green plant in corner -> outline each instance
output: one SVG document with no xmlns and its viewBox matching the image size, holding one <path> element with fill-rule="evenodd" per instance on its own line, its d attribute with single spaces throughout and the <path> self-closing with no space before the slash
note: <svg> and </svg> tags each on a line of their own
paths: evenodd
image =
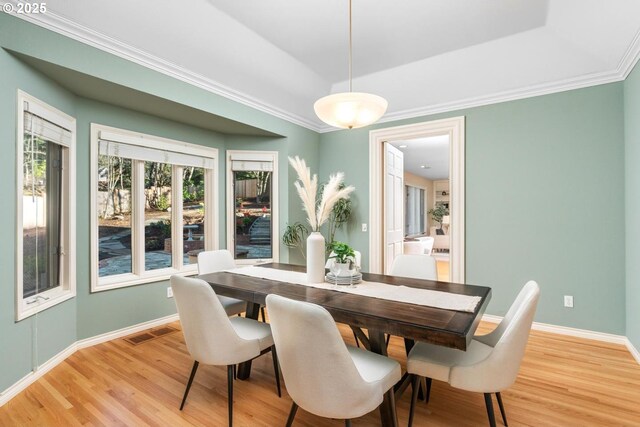
<svg viewBox="0 0 640 427">
<path fill-rule="evenodd" d="M 304 250 L 305 237 L 308 233 L 307 229 L 304 225 L 299 222 L 295 222 L 295 223 L 291 225 L 287 224 L 286 228 L 283 235 L 282 240 L 284 245 L 290 248 L 298 248 L 303 257 L 306 258 Z"/>
<path fill-rule="evenodd" d="M 331 215 L 328 221 L 328 225 L 327 254 L 329 254 L 331 250 L 331 246 L 335 240 L 336 231 L 339 229 L 349 221 L 352 211 L 352 206 L 351 199 L 342 198 L 337 201 L 332 210 Z M 340 187 L 343 188 L 344 184 Z"/>
<path fill-rule="evenodd" d="M 345 243 L 336 241 L 331 244 L 331 250 L 333 251 L 333 255 L 328 258 L 334 258 L 336 263 L 344 264 L 348 262 L 355 262 L 355 253 L 352 247 Z"/>
<path fill-rule="evenodd" d="M 449 215 L 449 210 L 446 206 L 442 205 L 437 205 L 436 207 L 429 210 L 428 214 L 432 215 L 432 218 L 440 225 L 440 229 L 442 229 L 442 220 L 444 216 Z"/>
</svg>

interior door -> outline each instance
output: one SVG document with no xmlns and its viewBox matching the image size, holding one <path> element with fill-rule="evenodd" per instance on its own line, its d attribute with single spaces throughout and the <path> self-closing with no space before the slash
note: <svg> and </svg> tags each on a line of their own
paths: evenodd
<svg viewBox="0 0 640 427">
<path fill-rule="evenodd" d="M 384 171 L 385 176 L 384 193 L 385 197 L 384 218 L 385 229 L 384 232 L 384 274 L 388 274 L 391 268 L 392 263 L 396 256 L 402 254 L 404 235 L 404 202 L 403 198 L 404 180 L 403 152 L 388 143 L 384 143 L 385 154 Z"/>
</svg>

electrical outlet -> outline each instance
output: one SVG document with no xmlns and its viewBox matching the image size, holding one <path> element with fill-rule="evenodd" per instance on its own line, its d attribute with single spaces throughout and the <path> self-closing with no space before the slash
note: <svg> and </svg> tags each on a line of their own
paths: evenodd
<svg viewBox="0 0 640 427">
<path fill-rule="evenodd" d="M 362 232 L 367 232 L 368 228 L 366 223 L 362 223 Z"/>
<path fill-rule="evenodd" d="M 567 295 L 565 295 L 564 298 L 564 307 L 571 308 L 575 307 L 574 306 L 574 303 L 573 296 Z"/>
<path fill-rule="evenodd" d="M 171 287 L 167 287 L 167 298 L 173 298 L 173 291 Z"/>
</svg>

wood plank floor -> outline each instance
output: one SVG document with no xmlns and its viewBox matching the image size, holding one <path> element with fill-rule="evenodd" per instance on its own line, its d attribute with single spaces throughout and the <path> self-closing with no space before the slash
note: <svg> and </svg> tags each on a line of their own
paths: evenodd
<svg viewBox="0 0 640 427">
<path fill-rule="evenodd" d="M 135 346 L 121 339 L 78 351 L 0 409 L 0 426 L 225 426 L 227 417 L 226 371 L 224 367 L 201 366 L 183 412 L 178 409 L 192 363 L 184 343 L 183 334 L 179 331 Z M 503 394 L 509 426 L 640 426 L 640 367 L 623 346 L 533 331 L 517 383 Z M 271 357 L 267 355 L 255 361 L 250 381 L 235 381 L 234 426 L 284 426 L 291 402 L 285 391 L 281 399 L 276 396 Z M 488 426 L 482 395 L 456 390 L 443 383 L 434 381 L 430 403 L 419 402 L 414 426 Z M 299 410 L 294 426 L 342 426 L 342 421 L 323 419 Z M 407 424 L 410 393 L 405 393 L 397 404 L 400 426 Z M 404 347 L 401 339 L 392 337 L 389 354 L 404 364 Z M 376 411 L 353 421 L 355 426 L 378 426 L 378 415 Z M 340 326 L 346 342 L 354 343 L 349 328 Z M 484 323 L 480 328 L 485 332 L 495 326 Z"/>
</svg>

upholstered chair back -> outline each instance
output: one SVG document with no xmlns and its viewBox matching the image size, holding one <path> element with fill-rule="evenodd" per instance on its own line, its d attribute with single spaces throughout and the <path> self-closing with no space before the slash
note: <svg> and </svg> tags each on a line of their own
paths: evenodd
<svg viewBox="0 0 640 427">
<path fill-rule="evenodd" d="M 394 259 L 389 275 L 428 280 L 437 280 L 437 266 L 435 258 L 427 255 L 405 254 L 399 255 Z M 418 242 L 415 243 L 419 243 L 422 249 L 422 244 Z"/>
<path fill-rule="evenodd" d="M 359 373 L 336 325 L 330 313 L 324 308 L 314 304 L 291 300 L 271 293 L 266 299 L 273 336 L 287 390 L 295 403 L 305 410 L 321 417 L 346 419 L 357 417 L 374 409 L 382 403 L 382 392 L 374 384 L 364 381 Z"/>
<path fill-rule="evenodd" d="M 198 270 L 199 274 L 205 274 L 225 270 L 232 269 L 236 267 L 232 254 L 227 250 L 214 250 L 212 251 L 203 251 L 198 254 Z"/>
<path fill-rule="evenodd" d="M 540 292 L 538 284 L 534 281 L 529 281 L 523 288 L 500 324 L 491 334 L 474 338 L 494 348 L 485 360 L 469 366 L 457 366 L 452 368 L 449 381 L 452 386 L 466 390 L 487 393 L 499 392 L 509 387 L 515 382 L 525 351 L 535 313 Z"/>
<path fill-rule="evenodd" d="M 213 365 L 228 365 L 251 359 L 260 353 L 258 340 L 248 341 L 239 337 L 228 318 L 224 308 L 210 285 L 203 280 L 178 276 L 171 276 L 171 285 L 188 351 L 197 362 Z"/>
</svg>

